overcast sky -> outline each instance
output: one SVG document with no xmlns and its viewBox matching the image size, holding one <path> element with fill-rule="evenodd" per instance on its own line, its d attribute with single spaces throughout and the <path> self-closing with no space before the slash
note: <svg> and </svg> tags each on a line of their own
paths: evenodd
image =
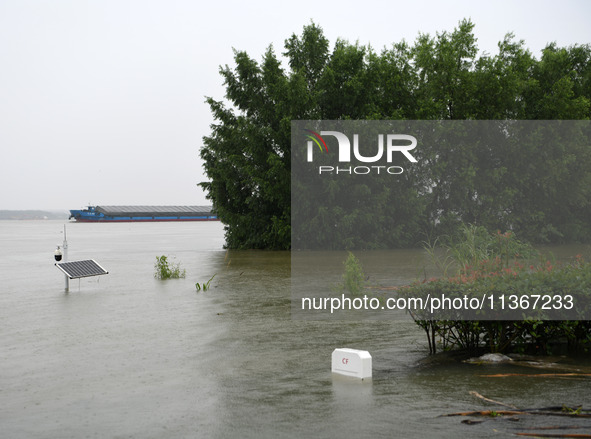
<svg viewBox="0 0 591 439">
<path fill-rule="evenodd" d="M 511 31 L 538 57 L 545 44 L 554 41 L 560 46 L 591 42 L 591 1 L 405 1 L 347 1 L 321 2 L 145 0 L 0 0 L 0 209 L 75 209 L 91 204 L 209 205 L 197 183 L 205 180 L 199 155 L 203 136 L 209 134 L 212 118 L 204 96 L 225 97 L 218 66 L 233 63 L 233 48 L 246 51 L 258 61 L 270 43 L 280 55 L 284 40 L 312 21 L 321 26 L 332 45 L 339 38 L 381 49 L 401 40 L 413 43 L 419 33 L 451 32 L 462 18 L 472 19 L 480 51 L 496 54 L 498 41 Z"/>
</svg>

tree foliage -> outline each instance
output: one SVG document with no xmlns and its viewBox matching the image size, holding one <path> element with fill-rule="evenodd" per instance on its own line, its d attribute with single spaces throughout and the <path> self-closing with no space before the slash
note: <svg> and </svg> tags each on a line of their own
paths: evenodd
<svg viewBox="0 0 591 439">
<path fill-rule="evenodd" d="M 290 248 L 290 120 L 402 119 L 421 120 L 511 120 L 588 119 L 591 115 L 591 46 L 582 44 L 560 49 L 553 43 L 548 45 L 538 60 L 526 49 L 525 43 L 508 34 L 498 45 L 498 53 L 479 55 L 473 23 L 463 19 L 452 32 L 443 32 L 433 36 L 420 34 L 412 46 L 402 40 L 378 53 L 370 47 L 337 40 L 331 50 L 321 28 L 313 23 L 304 27 L 301 35 L 293 35 L 285 41 L 286 69 L 271 46 L 259 63 L 240 50 L 234 53 L 235 66 L 220 68 L 226 89 L 226 102 L 207 98 L 215 120 L 201 150 L 205 171 L 210 181 L 201 183 L 226 229 L 226 245 L 231 248 Z M 431 163 L 430 182 L 409 177 L 395 190 L 381 190 L 384 218 L 389 218 L 391 238 L 376 237 L 376 242 L 385 242 L 392 247 L 415 246 L 428 235 L 456 234 L 463 223 L 475 223 L 491 229 L 514 229 L 526 240 L 542 242 L 591 241 L 591 151 L 588 144 L 576 150 L 566 150 L 560 144 L 546 145 L 542 151 L 529 144 L 508 153 L 489 146 L 432 151 L 422 150 L 421 162 Z M 326 210 L 309 219 L 312 224 L 329 220 L 341 212 Z M 336 241 L 347 247 L 344 236 L 335 236 Z M 354 228 L 368 219 L 352 219 Z M 436 189 L 427 193 L 423 191 L 425 183 Z M 326 188 L 338 197 L 338 188 Z"/>
<path fill-rule="evenodd" d="M 546 259 L 529 245 L 520 241 L 510 232 L 492 234 L 482 227 L 462 226 L 462 239 L 436 249 L 436 243 L 425 247 L 439 271 L 444 273 L 443 277 L 426 279 L 398 289 L 399 297 L 411 298 L 444 297 L 451 301 L 467 298 L 483 304 L 481 308 L 430 311 L 418 309 L 411 311 L 412 318 L 427 334 L 430 353 L 436 353 L 438 338 L 443 349 L 459 348 L 475 352 L 484 349 L 494 352 L 520 351 L 531 351 L 537 353 L 550 353 L 552 343 L 567 342 L 570 347 L 587 351 L 591 346 L 591 323 L 588 318 L 591 307 L 591 264 L 578 255 L 568 263 L 552 262 Z"/>
</svg>

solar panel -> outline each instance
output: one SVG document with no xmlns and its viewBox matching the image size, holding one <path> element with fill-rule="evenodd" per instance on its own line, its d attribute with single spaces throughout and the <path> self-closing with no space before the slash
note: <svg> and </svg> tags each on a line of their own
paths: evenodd
<svg viewBox="0 0 591 439">
<path fill-rule="evenodd" d="M 68 278 L 72 279 L 88 277 L 107 274 L 109 273 L 94 260 L 81 260 L 83 261 L 60 262 L 55 264 L 59 269 L 65 273 Z"/>
</svg>

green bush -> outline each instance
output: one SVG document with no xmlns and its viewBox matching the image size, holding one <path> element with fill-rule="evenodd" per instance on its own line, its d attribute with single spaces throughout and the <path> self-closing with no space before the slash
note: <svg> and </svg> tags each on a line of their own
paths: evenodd
<svg viewBox="0 0 591 439">
<path fill-rule="evenodd" d="M 435 353 L 437 349 L 436 341 L 438 338 L 443 349 L 459 348 L 473 351 L 484 349 L 494 352 L 505 352 L 511 350 L 534 350 L 538 352 L 550 352 L 552 342 L 559 342 L 585 349 L 591 347 L 591 322 L 567 320 L 573 317 L 587 318 L 591 312 L 591 264 L 585 262 L 579 257 L 569 265 L 540 260 L 534 264 L 526 259 L 536 254 L 527 246 L 522 244 L 510 233 L 489 234 L 472 227 L 466 234 L 466 240 L 448 247 L 440 258 L 447 258 L 437 266 L 446 268 L 452 265 L 457 267 L 455 274 L 414 283 L 399 290 L 400 295 L 406 297 L 434 297 L 486 299 L 486 306 L 481 310 L 477 310 L 467 319 L 465 309 L 461 313 L 452 311 L 434 316 L 425 310 L 411 313 L 417 324 L 425 330 L 428 338 L 430 352 Z M 568 295 L 572 297 L 572 309 L 567 310 L 554 304 L 567 299 Z M 553 298 L 548 310 L 541 306 L 548 297 Z M 495 298 L 493 311 L 487 310 L 491 296 Z M 435 256 L 434 246 L 427 248 Z M 502 295 L 505 299 L 503 304 L 499 300 Z M 504 311 L 498 311 L 504 304 Z M 512 311 L 509 305 L 515 305 Z"/>
<path fill-rule="evenodd" d="M 169 261 L 167 256 L 162 255 L 156 258 L 154 277 L 162 280 L 174 278 L 184 278 L 186 274 L 186 270 L 180 268 L 180 263 L 173 263 Z"/>
<path fill-rule="evenodd" d="M 343 283 L 342 285 L 343 289 L 349 291 L 353 295 L 360 295 L 365 287 L 365 277 L 362 266 L 359 260 L 352 252 L 348 252 L 348 256 L 344 263 L 345 268 L 345 272 L 343 276 Z"/>
<path fill-rule="evenodd" d="M 530 244 L 522 242 L 516 238 L 515 234 L 511 232 L 500 233 L 502 232 L 490 233 L 483 226 L 468 225 L 462 225 L 459 236 L 455 239 L 447 237 L 437 240 L 433 243 L 424 243 L 423 247 L 427 252 L 435 266 L 447 277 L 451 268 L 455 268 L 456 274 L 465 276 L 471 272 L 480 272 L 484 270 L 494 271 L 511 266 L 518 262 L 522 262 L 536 258 L 540 255 Z"/>
</svg>

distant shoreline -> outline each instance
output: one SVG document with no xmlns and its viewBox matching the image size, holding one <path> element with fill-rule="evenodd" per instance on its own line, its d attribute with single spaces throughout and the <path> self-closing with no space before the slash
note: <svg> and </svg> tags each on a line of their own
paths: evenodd
<svg viewBox="0 0 591 439">
<path fill-rule="evenodd" d="M 0 210 L 0 220 L 60 220 L 64 219 L 67 220 L 69 216 L 69 212 L 65 211 L 56 211 L 34 210 Z"/>
</svg>

